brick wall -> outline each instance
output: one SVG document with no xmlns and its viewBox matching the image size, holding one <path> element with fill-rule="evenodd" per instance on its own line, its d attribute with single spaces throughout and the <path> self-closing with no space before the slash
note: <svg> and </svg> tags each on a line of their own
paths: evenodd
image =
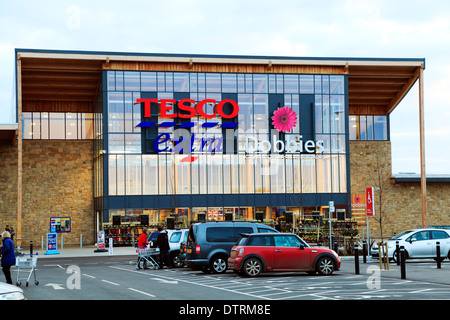
<svg viewBox="0 0 450 320">
<path fill-rule="evenodd" d="M 383 220 L 383 232 L 384 238 L 411 228 L 421 228 L 422 224 L 421 193 L 420 183 L 403 182 L 394 184 L 390 183 L 391 171 L 391 141 L 350 141 L 350 156 L 351 190 L 352 194 L 364 194 L 366 187 L 377 186 L 381 185 L 383 192 L 382 206 Z M 450 183 L 443 183 L 427 182 L 427 219 L 428 225 L 450 225 Z M 375 190 L 376 217 L 369 220 L 372 237 L 377 237 L 381 235 L 378 219 L 380 209 L 377 203 L 379 190 Z M 377 182 L 377 167 L 383 168 L 385 172 L 381 183 Z"/>
<path fill-rule="evenodd" d="M 71 233 L 64 233 L 64 245 L 75 244 L 79 245 L 80 235 L 83 234 L 83 244 L 94 244 L 93 178 L 92 141 L 56 140 L 23 140 L 23 191 L 22 230 L 23 246 L 27 246 L 32 239 L 35 246 L 41 247 L 41 236 L 45 236 L 50 226 L 50 217 L 71 217 Z M 17 146 L 0 146 L 0 152 L 2 159 L 0 166 L 0 192 L 2 196 L 0 200 L 0 227 L 3 228 L 7 224 L 16 227 L 17 209 Z"/>
</svg>

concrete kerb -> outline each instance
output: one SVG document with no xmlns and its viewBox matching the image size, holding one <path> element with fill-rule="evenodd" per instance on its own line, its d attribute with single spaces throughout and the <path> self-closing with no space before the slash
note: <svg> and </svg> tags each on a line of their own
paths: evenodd
<svg viewBox="0 0 450 320">
<path fill-rule="evenodd" d="M 56 258 L 75 257 L 90 257 L 107 256 L 111 256 L 108 246 L 105 252 L 96 252 L 97 248 L 96 246 L 84 246 L 83 248 L 66 246 L 62 249 L 58 249 L 59 254 L 46 255 L 44 250 L 38 249 L 34 249 L 32 253 L 38 253 L 38 259 Z M 112 256 L 137 256 L 136 249 L 133 247 L 113 247 Z M 22 249 L 22 253 L 29 254 L 29 250 L 27 247 L 26 249 Z"/>
</svg>

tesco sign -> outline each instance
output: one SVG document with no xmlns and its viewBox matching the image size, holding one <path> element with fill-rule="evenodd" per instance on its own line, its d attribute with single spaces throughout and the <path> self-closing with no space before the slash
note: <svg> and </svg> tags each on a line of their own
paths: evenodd
<svg viewBox="0 0 450 320">
<path fill-rule="evenodd" d="M 238 103 L 230 99 L 224 99 L 217 103 L 215 99 L 208 99 L 202 100 L 197 103 L 192 99 L 181 99 L 177 103 L 175 99 L 137 99 L 135 103 L 144 103 L 144 117 L 151 117 L 151 103 L 156 103 L 160 105 L 160 117 L 165 118 L 192 118 L 198 115 L 205 118 L 212 118 L 216 117 L 216 114 L 223 118 L 235 118 L 239 112 L 239 107 Z M 214 112 L 211 114 L 205 113 L 204 106 L 209 103 L 215 105 Z M 223 109 L 226 103 L 231 104 L 232 108 L 231 114 L 225 114 Z M 173 107 L 176 103 L 179 110 L 187 111 L 189 114 L 177 113 L 167 113 L 173 111 Z"/>
</svg>

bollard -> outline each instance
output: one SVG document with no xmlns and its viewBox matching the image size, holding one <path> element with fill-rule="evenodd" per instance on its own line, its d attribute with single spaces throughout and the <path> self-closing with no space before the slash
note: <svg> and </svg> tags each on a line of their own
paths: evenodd
<svg viewBox="0 0 450 320">
<path fill-rule="evenodd" d="M 41 239 L 41 250 L 44 250 L 44 237 L 42 234 Z"/>
<path fill-rule="evenodd" d="M 80 235 L 80 248 L 82 248 L 82 241 L 83 243 L 82 239 L 83 237 L 81 233 Z"/>
<path fill-rule="evenodd" d="M 334 250 L 337 254 L 338 252 L 338 245 L 337 241 L 334 241 Z"/>
<path fill-rule="evenodd" d="M 61 234 L 60 247 L 62 250 L 63 248 L 64 242 L 63 238 L 63 234 Z"/>
<path fill-rule="evenodd" d="M 396 251 L 395 253 L 396 257 L 396 261 L 397 265 L 400 265 L 400 249 L 399 242 L 400 241 L 396 240 Z"/>
<path fill-rule="evenodd" d="M 401 246 L 400 249 L 401 268 L 401 279 L 406 279 L 406 271 L 405 262 L 406 258 L 404 246 Z"/>
<path fill-rule="evenodd" d="M 367 263 L 366 258 L 367 250 L 367 246 L 366 241 L 363 241 L 363 263 Z"/>
<path fill-rule="evenodd" d="M 355 249 L 355 274 L 360 274 L 359 269 L 359 257 L 358 246 L 355 242 L 354 251 Z"/>
<path fill-rule="evenodd" d="M 33 253 L 33 241 L 30 241 L 30 255 L 34 254 Z"/>
<path fill-rule="evenodd" d="M 440 242 L 438 242 L 440 241 L 436 242 L 436 254 L 437 268 L 440 269 L 441 269 L 441 263 L 440 246 Z"/>
</svg>

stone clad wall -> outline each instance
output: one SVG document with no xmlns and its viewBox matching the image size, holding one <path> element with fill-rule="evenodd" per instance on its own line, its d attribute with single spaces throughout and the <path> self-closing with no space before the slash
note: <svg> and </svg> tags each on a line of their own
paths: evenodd
<svg viewBox="0 0 450 320">
<path fill-rule="evenodd" d="M 391 141 L 350 141 L 350 160 L 351 190 L 352 194 L 364 194 L 366 187 L 376 186 L 377 166 L 382 167 L 385 171 L 382 181 L 383 193 L 382 207 L 383 213 L 383 234 L 384 238 L 411 228 L 422 228 L 421 190 L 420 182 L 413 182 L 390 183 L 392 173 L 391 158 Z M 450 225 L 450 183 L 427 182 L 427 218 L 428 226 L 439 225 Z M 377 203 L 379 191 L 375 190 L 376 217 L 369 220 L 372 237 L 377 237 L 381 235 L 378 219 L 380 209 Z M 361 230 L 366 228 L 360 226 Z"/>
<path fill-rule="evenodd" d="M 93 142 L 89 140 L 23 140 L 23 191 L 22 230 L 23 246 L 27 246 L 32 239 L 35 246 L 41 247 L 41 236 L 45 236 L 50 228 L 50 217 L 71 217 L 71 233 L 64 233 L 64 245 L 75 244 L 79 245 L 81 233 L 83 237 L 83 244 L 94 244 L 93 176 Z M 9 224 L 15 227 L 16 223 L 17 193 L 17 146 L 2 147 L 0 153 L 4 159 L 1 166 L 0 181 L 0 191 L 2 195 L 0 202 L 0 227 Z"/>
</svg>

